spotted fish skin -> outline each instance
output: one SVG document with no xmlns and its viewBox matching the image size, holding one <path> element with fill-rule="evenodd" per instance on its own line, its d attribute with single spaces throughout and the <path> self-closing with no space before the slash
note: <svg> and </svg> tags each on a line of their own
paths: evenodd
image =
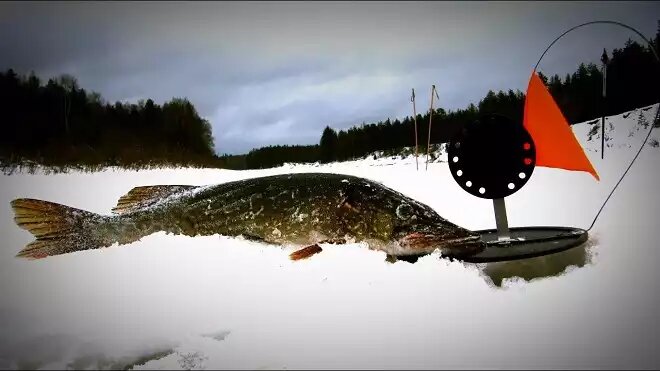
<svg viewBox="0 0 660 371">
<path fill-rule="evenodd" d="M 475 254 L 483 250 L 484 246 L 477 234 L 449 222 L 436 213 L 432 208 L 377 182 L 353 176 L 327 173 L 296 173 L 254 178 L 201 187 L 178 186 L 168 193 L 158 189 L 162 198 L 146 202 L 140 200 L 139 207 L 115 216 L 102 216 L 95 214 L 94 231 L 90 232 L 93 238 L 88 239 L 102 245 L 129 243 L 159 231 L 190 236 L 224 235 L 229 236 L 242 236 L 272 244 L 305 246 L 328 241 L 345 241 L 366 242 L 370 248 L 384 251 L 391 256 L 414 256 L 425 255 L 439 248 L 446 255 L 456 257 Z M 81 246 L 81 249 L 103 247 Z"/>
</svg>

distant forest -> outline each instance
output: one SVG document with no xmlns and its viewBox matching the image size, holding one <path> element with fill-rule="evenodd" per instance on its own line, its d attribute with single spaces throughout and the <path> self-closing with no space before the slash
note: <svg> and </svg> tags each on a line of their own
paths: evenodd
<svg viewBox="0 0 660 371">
<path fill-rule="evenodd" d="M 603 102 L 601 65 L 581 63 L 575 72 L 562 78 L 558 75 L 547 77 L 539 70 L 540 75 L 570 124 L 587 121 L 605 115 L 612 115 L 660 102 L 660 66 L 649 48 L 629 39 L 623 48 L 614 50 L 608 55 L 607 76 L 607 99 Z M 337 132 L 329 126 L 325 127 L 318 145 L 298 146 L 270 146 L 252 150 L 246 155 L 222 156 L 223 163 L 231 168 L 244 169 L 273 167 L 289 162 L 319 162 L 341 161 L 359 158 L 378 150 L 386 151 L 415 145 L 413 115 L 401 119 L 387 120 L 361 125 Z M 489 91 L 477 105 L 471 104 L 466 108 L 448 112 L 442 108 L 434 109 L 431 130 L 431 144 L 447 143 L 456 131 L 482 114 L 494 112 L 505 115 L 522 124 L 525 95 L 520 90 L 496 91 Z M 417 114 L 418 140 L 420 151 L 425 152 L 428 138 L 429 114 L 427 107 L 426 114 Z M 656 50 L 660 50 L 660 23 L 654 42 Z"/>
<path fill-rule="evenodd" d="M 20 76 L 10 69 L 0 73 L 0 110 L 2 119 L 0 141 L 0 166 L 6 170 L 28 163 L 57 167 L 76 167 L 96 169 L 107 166 L 119 166 L 127 168 L 141 168 L 149 166 L 186 166 L 246 169 L 274 167 L 286 163 L 343 161 L 362 157 L 377 150 L 387 151 L 415 145 L 413 116 L 360 125 L 338 132 L 327 125 L 317 145 L 271 146 L 255 149 L 244 155 L 215 155 L 210 123 L 200 117 L 192 103 L 185 98 L 174 98 L 161 106 L 148 99 L 137 103 L 105 102 L 100 94 L 80 88 L 75 78 L 69 74 L 50 79 L 44 84 L 36 75 Z M 599 65 L 581 63 L 576 71 L 563 77 L 540 75 L 570 123 L 582 122 L 605 115 L 611 115 L 660 102 L 660 67 L 649 48 L 629 40 L 624 47 L 611 52 L 607 69 L 607 102 L 602 101 L 602 72 Z M 439 108 L 433 111 L 431 144 L 446 143 L 459 128 L 486 113 L 495 112 L 505 115 L 518 122 L 522 122 L 525 95 L 520 91 L 489 91 L 482 100 L 463 109 L 449 111 Z M 418 140 L 421 151 L 425 151 L 428 133 L 429 110 L 424 114 L 417 114 Z M 654 42 L 657 51 L 660 47 L 660 23 Z"/>
<path fill-rule="evenodd" d="M 5 168 L 28 163 L 57 167 L 76 166 L 86 168 L 96 168 L 105 166 L 140 167 L 170 165 L 219 167 L 219 159 L 215 154 L 210 123 L 199 116 L 193 104 L 184 98 L 175 98 L 161 106 L 150 99 L 133 104 L 117 102 L 113 104 L 104 102 L 99 94 L 79 87 L 75 78 L 69 75 L 49 80 L 44 84 L 33 74 L 19 77 L 12 69 L 0 74 L 0 105 L 2 134 L 0 138 L 0 164 Z"/>
</svg>

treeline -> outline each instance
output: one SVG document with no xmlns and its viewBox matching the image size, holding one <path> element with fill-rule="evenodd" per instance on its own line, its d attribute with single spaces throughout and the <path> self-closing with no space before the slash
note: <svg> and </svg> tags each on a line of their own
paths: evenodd
<svg viewBox="0 0 660 371">
<path fill-rule="evenodd" d="M 284 145 L 275 145 L 262 148 L 258 150 L 251 150 L 245 157 L 245 164 L 247 168 L 263 168 L 279 166 L 283 163 L 299 163 L 314 162 L 318 161 L 318 146 L 314 145 L 296 145 L 292 146 Z"/>
<path fill-rule="evenodd" d="M 539 71 L 540 75 L 570 124 L 582 122 L 604 115 L 612 115 L 660 102 L 660 67 L 650 48 L 630 40 L 621 48 L 612 50 L 607 67 L 607 100 L 602 99 L 602 71 L 599 65 L 581 63 L 575 72 L 562 78 L 557 74 L 549 78 Z M 285 162 L 319 162 L 341 161 L 359 158 L 378 150 L 386 151 L 415 145 L 414 118 L 409 116 L 402 119 L 386 120 L 354 127 L 337 132 L 328 126 L 323 131 L 319 145 L 294 147 L 280 146 L 263 148 L 251 151 L 248 155 L 253 160 L 240 163 L 247 168 L 256 168 L 278 166 Z M 441 108 L 434 110 L 431 125 L 431 144 L 446 143 L 464 125 L 487 113 L 501 113 L 522 124 L 525 96 L 520 90 L 496 91 L 489 91 L 477 105 L 471 104 L 464 109 L 446 111 Z M 417 115 L 417 142 L 421 152 L 425 151 L 428 139 L 429 112 Z M 660 44 L 660 26 L 655 41 L 656 49 Z M 235 160 L 241 156 L 233 156 Z"/>
<path fill-rule="evenodd" d="M 587 121 L 602 114 L 611 115 L 634 109 L 643 106 L 654 104 L 660 101 L 660 66 L 649 46 L 643 46 L 636 42 L 629 40 L 623 49 L 614 49 L 608 59 L 606 78 L 606 100 L 602 100 L 602 81 L 603 75 L 600 67 L 593 64 L 580 64 L 576 72 L 570 75 L 566 75 L 563 79 L 556 75 L 549 78 L 542 76 L 554 98 L 571 124 Z M 660 27 L 659 32 L 654 41 L 656 50 L 660 50 Z"/>
<path fill-rule="evenodd" d="M 150 99 L 133 104 L 118 102 L 112 104 L 105 102 L 99 94 L 79 87 L 75 78 L 69 75 L 49 79 L 44 85 L 36 75 L 20 76 L 10 69 L 0 73 L 0 163 L 4 168 L 29 163 L 59 167 L 72 165 L 97 167 L 110 165 L 128 167 L 173 165 L 200 166 L 218 166 L 219 161 L 214 151 L 212 132 L 209 122 L 199 116 L 194 106 L 185 98 L 175 98 L 161 105 L 156 104 Z"/>
<path fill-rule="evenodd" d="M 186 98 L 175 98 L 159 106 L 150 99 L 136 103 L 105 102 L 99 94 L 79 87 L 74 77 L 66 75 L 50 79 L 44 84 L 36 75 L 19 76 L 11 69 L 0 74 L 0 167 L 14 166 L 26 163 L 35 163 L 50 166 L 107 166 L 138 167 L 163 165 L 218 167 L 245 169 L 273 167 L 289 162 L 325 162 L 360 158 L 375 151 L 390 151 L 415 145 L 415 118 L 411 116 L 368 123 L 337 131 L 328 126 L 324 130 L 318 145 L 272 146 L 255 149 L 244 155 L 215 155 L 210 124 L 198 114 L 193 105 Z M 602 100 L 602 72 L 599 65 L 582 63 L 573 74 L 547 76 L 539 73 L 571 125 L 605 115 L 611 115 L 660 102 L 660 66 L 648 47 L 630 40 L 621 49 L 612 49 L 607 70 L 607 101 Z M 525 96 L 520 90 L 490 91 L 476 104 L 469 104 L 465 109 L 449 110 L 438 108 L 432 112 L 431 144 L 446 143 L 464 125 L 489 112 L 504 114 L 517 122 L 522 122 Z M 426 149 L 430 119 L 428 111 L 417 115 L 417 142 L 422 153 Z M 660 48 L 660 26 L 653 43 Z"/>
<path fill-rule="evenodd" d="M 337 132 L 328 126 L 324 129 L 319 145 L 295 146 L 270 146 L 254 149 L 246 155 L 225 155 L 220 158 L 222 166 L 235 169 L 250 169 L 274 167 L 287 163 L 304 163 L 342 161 L 359 158 L 379 150 L 391 150 L 415 145 L 414 126 L 414 118 L 410 116 L 402 119 L 380 121 L 376 123 L 364 124 Z M 507 114 L 512 118 L 522 120 L 522 105 L 524 101 L 523 93 L 519 91 L 514 92 L 510 90 L 508 93 L 500 92 L 496 94 L 491 91 L 477 106 L 470 104 L 467 109 L 447 112 L 442 108 L 434 109 L 431 130 L 431 144 L 445 143 L 466 123 L 477 119 L 480 112 L 492 111 Z M 425 152 L 428 140 L 429 113 L 417 115 L 418 144 L 420 152 Z"/>
</svg>

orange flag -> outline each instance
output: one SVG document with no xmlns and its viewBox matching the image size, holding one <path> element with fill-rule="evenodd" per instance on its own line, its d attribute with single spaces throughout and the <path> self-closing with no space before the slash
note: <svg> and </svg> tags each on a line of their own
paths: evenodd
<svg viewBox="0 0 660 371">
<path fill-rule="evenodd" d="M 582 171 L 589 172 L 599 181 L 599 176 L 585 154 L 583 149 L 577 140 L 558 106 L 540 78 L 534 70 L 529 82 L 525 101 L 523 125 L 531 136 L 536 147 L 536 165 L 576 171 Z"/>
</svg>

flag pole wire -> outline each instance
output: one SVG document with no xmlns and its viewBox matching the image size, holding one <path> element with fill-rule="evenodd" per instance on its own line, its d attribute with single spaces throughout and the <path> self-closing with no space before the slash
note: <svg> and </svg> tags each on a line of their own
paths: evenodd
<svg viewBox="0 0 660 371">
<path fill-rule="evenodd" d="M 632 31 L 645 41 L 658 62 L 660 64 L 660 59 L 652 43 L 640 32 L 634 28 L 621 22 L 606 20 L 597 20 L 580 24 L 569 29 L 554 39 L 541 55 L 535 66 L 534 65 L 533 73 L 535 73 L 541 61 L 550 48 L 565 35 L 574 30 L 588 25 L 599 24 L 608 24 L 617 25 Z M 653 121 L 650 126 L 650 128 L 642 144 L 629 164 L 600 207 L 587 231 L 590 231 L 593 227 L 604 208 L 619 185 L 623 180 L 634 163 L 637 159 L 646 144 L 655 125 L 657 124 L 660 112 L 660 104 L 656 103 L 658 106 Z"/>
</svg>

